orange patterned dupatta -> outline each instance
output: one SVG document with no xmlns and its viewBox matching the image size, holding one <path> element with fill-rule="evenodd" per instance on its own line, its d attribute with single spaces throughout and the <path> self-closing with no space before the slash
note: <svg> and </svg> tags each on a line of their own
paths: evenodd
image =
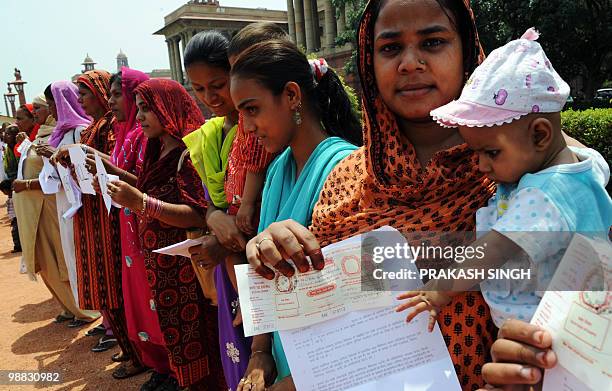
<svg viewBox="0 0 612 391">
<path fill-rule="evenodd" d="M 350 155 L 331 172 L 323 188 L 320 199 L 314 210 L 311 230 L 323 245 L 339 241 L 354 235 L 388 225 L 406 233 L 419 232 L 424 236 L 431 236 L 441 231 L 470 231 L 475 229 L 475 213 L 494 194 L 494 183 L 489 181 L 478 171 L 477 158 L 465 144 L 437 152 L 426 166 L 422 166 L 418 160 L 413 146 L 402 140 L 394 115 L 379 96 L 374 74 L 373 61 L 374 11 L 378 1 L 373 0 L 368 3 L 359 27 L 359 70 L 363 89 L 364 123 L 364 146 Z M 439 315 L 440 325 L 460 382 L 466 391 L 483 386 L 481 367 L 489 358 L 489 351 L 494 338 L 494 327 L 486 304 L 479 292 L 469 292 L 458 296 Z M 470 37 L 473 44 L 466 70 L 470 73 L 484 57 L 479 42 L 469 1 L 463 2 L 471 18 Z"/>
</svg>

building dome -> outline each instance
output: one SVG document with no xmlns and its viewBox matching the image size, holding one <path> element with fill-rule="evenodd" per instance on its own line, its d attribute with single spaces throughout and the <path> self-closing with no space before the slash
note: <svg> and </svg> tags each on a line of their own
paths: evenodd
<svg viewBox="0 0 612 391">
<path fill-rule="evenodd" d="M 89 64 L 96 64 L 88 54 L 87 55 L 85 58 L 83 63 L 82 64 L 82 65 Z"/>
<path fill-rule="evenodd" d="M 84 66 L 83 73 L 89 71 L 94 70 L 96 64 L 91 57 L 90 57 L 88 53 L 82 64 Z"/>
</svg>

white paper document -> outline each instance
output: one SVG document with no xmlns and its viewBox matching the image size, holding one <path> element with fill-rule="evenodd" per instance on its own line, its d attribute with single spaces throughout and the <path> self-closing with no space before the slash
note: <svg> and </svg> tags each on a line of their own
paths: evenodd
<svg viewBox="0 0 612 391">
<path fill-rule="evenodd" d="M 70 158 L 75 170 L 77 181 L 82 193 L 94 195 L 96 194 L 95 190 L 92 184 L 94 179 L 92 174 L 89 171 L 86 166 L 86 155 L 83 151 L 79 146 L 69 146 L 69 152 Z"/>
<path fill-rule="evenodd" d="M 63 219 L 68 219 L 74 216 L 78 210 L 82 206 L 81 199 L 81 193 L 78 187 L 74 181 L 71 174 L 70 170 L 66 168 L 60 164 L 56 166 L 62 185 L 62 187 L 65 193 L 67 199 L 71 206 L 63 215 Z"/>
<path fill-rule="evenodd" d="M 95 158 L 96 170 L 98 181 L 107 212 L 110 213 L 112 202 L 110 195 L 108 193 L 107 186 L 108 178 L 105 167 L 98 153 L 95 153 Z"/>
<path fill-rule="evenodd" d="M 162 248 L 153 251 L 153 252 L 167 255 L 176 256 L 181 256 L 189 258 L 190 254 L 188 250 L 191 247 L 202 244 L 204 237 L 193 239 L 188 239 L 184 241 Z"/>
<path fill-rule="evenodd" d="M 25 179 L 23 177 L 23 165 L 26 158 L 29 150 L 33 144 L 28 138 L 25 138 L 17 150 L 20 154 L 20 158 L 18 164 L 18 166 L 17 179 L 21 180 Z"/>
<path fill-rule="evenodd" d="M 118 181 L 121 179 L 116 175 L 106 173 L 107 180 L 107 184 L 111 182 Z M 111 200 L 111 205 L 119 209 L 123 208 L 121 205 Z"/>
<path fill-rule="evenodd" d="M 50 163 L 49 159 L 45 157 L 42 157 L 43 163 L 43 167 L 39 175 L 39 182 L 42 190 L 44 194 L 54 194 L 58 193 L 61 187 L 61 180 L 57 171 L 54 166 Z"/>
<path fill-rule="evenodd" d="M 355 237 L 328 246 L 322 249 L 326 265 L 321 271 L 312 270 L 306 273 L 297 272 L 289 279 L 278 272 L 273 280 L 268 280 L 257 274 L 251 265 L 239 265 L 235 266 L 245 337 L 275 331 L 303 327 L 334 318 L 358 310 L 385 307 L 393 304 L 393 294 L 388 291 L 362 290 L 361 234 Z M 390 245 L 404 239 L 399 233 L 388 226 L 379 231 L 390 231 L 379 239 L 393 241 Z"/>
<path fill-rule="evenodd" d="M 461 390 L 452 362 L 440 331 L 437 325 L 432 333 L 427 332 L 428 313 L 422 313 L 409 324 L 405 322 L 406 312 L 395 313 L 392 307 L 354 312 L 335 319 L 305 328 L 279 332 L 296 387 L 299 391 L 337 391 L 341 390 L 362 391 L 398 390 L 421 391 L 446 391 Z"/>
<path fill-rule="evenodd" d="M 546 329 L 553 335 L 553 349 L 557 355 L 559 363 L 554 370 L 545 371 L 543 391 L 572 390 L 585 390 L 612 391 L 612 295 L 609 284 L 612 280 L 612 264 L 610 243 L 603 239 L 591 239 L 576 233 L 566 252 L 531 322 Z M 592 262 L 597 258 L 601 262 Z"/>
</svg>

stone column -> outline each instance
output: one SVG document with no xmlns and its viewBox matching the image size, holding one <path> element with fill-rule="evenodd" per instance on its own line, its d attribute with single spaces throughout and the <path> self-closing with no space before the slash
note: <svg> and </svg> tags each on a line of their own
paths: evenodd
<svg viewBox="0 0 612 391">
<path fill-rule="evenodd" d="M 332 4 L 331 0 L 325 0 L 325 6 L 324 10 L 325 14 L 325 26 L 326 48 L 329 49 L 333 48 L 335 45 L 335 40 L 337 35 L 335 14 L 335 10 Z"/>
<path fill-rule="evenodd" d="M 346 13 L 345 4 L 343 4 L 338 7 L 337 34 L 339 35 L 343 33 L 346 29 Z"/>
<path fill-rule="evenodd" d="M 288 24 L 289 34 L 293 42 L 297 42 L 296 37 L 296 29 L 295 31 L 296 25 L 295 27 L 296 22 L 295 17 L 293 5 L 293 0 L 287 0 L 287 10 Z"/>
<path fill-rule="evenodd" d="M 308 53 L 314 51 L 315 47 L 314 46 L 315 35 L 314 37 L 313 23 L 312 0 L 303 0 L 304 8 L 304 13 L 305 17 L 304 17 L 306 37 L 306 50 Z"/>
<path fill-rule="evenodd" d="M 295 0 L 295 5 L 294 10 L 295 20 L 296 40 L 296 44 L 301 47 L 306 48 L 306 40 L 304 10 L 304 5 L 303 0 Z"/>
<path fill-rule="evenodd" d="M 312 0 L 313 17 L 313 21 L 314 43 L 314 49 L 317 50 L 321 48 L 321 36 L 319 19 L 318 8 L 318 4 L 317 0 Z"/>
<path fill-rule="evenodd" d="M 174 47 L 172 43 L 172 40 L 173 39 L 170 38 L 166 39 L 166 43 L 167 41 L 169 59 L 169 63 L 171 74 L 172 79 L 175 80 L 177 79 L 176 74 L 175 64 L 174 55 Z"/>
<path fill-rule="evenodd" d="M 184 54 L 185 49 L 187 42 L 186 36 L 186 32 L 182 31 L 179 35 L 181 43 L 182 49 L 182 53 Z"/>
<path fill-rule="evenodd" d="M 178 82 L 178 73 L 179 67 L 177 59 L 179 56 L 178 50 L 178 46 L 176 41 L 176 37 L 172 37 L 172 60 L 174 64 L 174 80 Z"/>
<path fill-rule="evenodd" d="M 185 53 L 186 47 L 188 43 L 191 38 L 191 32 L 190 30 L 186 30 L 181 33 L 180 37 L 181 37 L 182 46 L 183 60 Z M 190 83 L 187 75 L 185 71 L 185 73 L 183 83 L 184 85 L 188 85 Z M 181 61 L 181 65 L 183 63 L 182 59 Z"/>
<path fill-rule="evenodd" d="M 177 81 L 182 84 L 184 83 L 182 67 L 182 61 L 179 43 L 180 43 L 180 37 L 176 36 L 173 41 L 175 50 L 175 61 L 177 72 Z"/>
</svg>

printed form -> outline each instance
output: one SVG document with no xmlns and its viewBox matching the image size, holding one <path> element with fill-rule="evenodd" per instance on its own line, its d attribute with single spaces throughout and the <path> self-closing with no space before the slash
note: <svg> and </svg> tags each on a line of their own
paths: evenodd
<svg viewBox="0 0 612 391">
<path fill-rule="evenodd" d="M 297 272 L 289 279 L 278 272 L 273 280 L 267 280 L 256 273 L 251 265 L 235 265 L 245 337 L 275 331 L 303 327 L 327 320 L 358 310 L 374 308 L 387 307 L 393 304 L 393 293 L 388 291 L 372 291 L 362 290 L 361 253 L 360 235 L 331 245 L 322 249 L 326 267 L 320 271 L 312 270 L 306 273 Z M 391 240 L 391 235 L 384 235 L 383 239 Z"/>
<path fill-rule="evenodd" d="M 556 367 L 545 372 L 543 391 L 569 390 L 587 390 L 612 391 L 612 368 L 610 364 L 612 357 L 612 295 L 609 289 L 612 275 L 611 244 L 606 240 L 592 239 L 576 233 L 566 252 L 531 322 L 548 330 L 553 336 L 553 349 L 557 355 L 559 363 Z M 599 262 L 592 261 L 599 258 Z"/>
<path fill-rule="evenodd" d="M 428 313 L 422 313 L 409 324 L 405 322 L 406 312 L 396 313 L 392 308 L 376 309 L 354 312 L 336 319 L 305 328 L 279 332 L 296 387 L 299 391 L 332 391 L 339 390 L 362 391 L 396 390 L 417 391 L 457 391 L 461 390 L 451 359 L 440 331 L 437 325 L 432 333 L 427 331 Z"/>
<path fill-rule="evenodd" d="M 297 274 L 290 279 L 278 276 L 272 281 L 262 279 L 249 265 L 238 265 L 236 269 L 245 334 L 251 335 L 278 330 L 282 341 L 296 387 L 300 391 L 332 391 L 340 390 L 363 391 L 394 390 L 427 391 L 461 391 L 451 359 L 437 324 L 432 334 L 427 331 L 428 313 L 422 313 L 409 324 L 405 322 L 406 312 L 394 313 L 396 292 L 361 291 L 361 235 L 323 248 L 326 265 L 322 271 Z M 386 231 L 385 235 L 376 236 L 378 245 L 391 246 L 406 241 L 399 232 L 389 227 L 382 227 L 379 231 Z M 415 280 L 413 290 L 421 283 Z M 405 265 L 417 269 L 413 263 Z"/>
</svg>

